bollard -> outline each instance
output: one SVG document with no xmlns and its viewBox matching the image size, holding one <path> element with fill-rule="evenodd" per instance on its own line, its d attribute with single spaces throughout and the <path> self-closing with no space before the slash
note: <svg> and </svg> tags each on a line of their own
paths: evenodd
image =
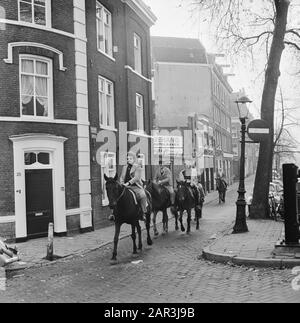
<svg viewBox="0 0 300 323">
<path fill-rule="evenodd" d="M 297 211 L 297 197 L 296 186 L 298 179 L 298 167 L 293 164 L 283 164 L 283 173 L 284 195 L 284 199 L 285 221 L 285 243 L 288 245 L 295 245 L 299 244 L 299 237 L 300 239 L 299 230 L 299 225 Z"/>
<path fill-rule="evenodd" d="M 49 223 L 48 232 L 48 239 L 47 250 L 47 254 L 46 259 L 49 261 L 53 261 L 53 243 L 54 229 L 54 225 L 53 223 Z"/>
</svg>

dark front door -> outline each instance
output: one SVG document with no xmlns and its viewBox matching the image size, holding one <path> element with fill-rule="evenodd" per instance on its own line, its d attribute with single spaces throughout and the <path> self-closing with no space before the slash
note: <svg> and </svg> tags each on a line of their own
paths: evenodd
<svg viewBox="0 0 300 323">
<path fill-rule="evenodd" d="M 53 195 L 52 174 L 52 170 L 26 170 L 26 205 L 27 227 L 27 234 L 29 238 L 36 238 L 40 237 L 47 236 L 48 232 L 48 226 L 51 221 L 53 224 Z"/>
</svg>

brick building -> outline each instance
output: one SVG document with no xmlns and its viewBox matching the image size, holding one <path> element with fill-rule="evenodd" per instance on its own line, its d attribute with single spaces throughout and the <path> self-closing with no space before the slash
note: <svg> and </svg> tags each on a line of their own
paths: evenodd
<svg viewBox="0 0 300 323">
<path fill-rule="evenodd" d="M 120 137 L 124 146 L 123 138 L 127 136 L 128 151 L 130 145 L 134 145 L 138 137 L 148 139 L 152 129 L 152 93 L 150 43 L 150 28 L 157 19 L 147 6 L 140 0 L 99 0 L 86 1 L 88 51 L 87 49 L 88 73 L 88 93 L 90 122 L 93 135 L 91 149 L 92 159 L 91 157 L 92 199 L 94 227 L 99 227 L 107 220 L 108 204 L 105 188 L 104 174 L 115 176 L 116 171 L 120 174 L 121 169 L 120 150 Z M 96 139 L 96 133 L 102 130 L 106 132 L 104 136 L 116 138 L 116 146 L 99 152 L 99 148 L 103 143 L 104 139 Z M 149 150 L 140 155 L 140 159 L 147 159 L 151 153 L 151 147 L 149 144 Z M 149 178 L 151 174 L 151 167 L 147 166 L 144 174 L 145 178 Z M 120 135 L 120 122 L 126 123 L 126 129 Z"/>
<path fill-rule="evenodd" d="M 103 173 L 109 170 L 108 158 L 114 158 L 113 166 L 118 162 L 115 157 L 117 152 L 109 152 L 102 158 L 103 163 L 96 163 L 97 144 L 94 135 L 101 129 L 118 132 L 118 121 L 129 121 L 129 131 L 137 129 L 136 110 L 139 114 L 138 123 L 146 131 L 150 130 L 150 122 L 148 117 L 151 113 L 150 97 L 151 93 L 149 48 L 150 44 L 149 27 L 156 18 L 140 0 L 97 1 L 71 0 L 62 1 L 58 0 L 1 0 L 0 33 L 0 146 L 2 150 L 0 161 L 1 186 L 0 191 L 0 237 L 15 238 L 19 241 L 47 234 L 48 222 L 53 220 L 55 234 L 64 235 L 68 232 L 91 231 L 104 215 L 101 207 L 106 205 L 105 192 L 101 191 Z M 110 99 L 110 115 L 105 110 Z M 100 105 L 100 97 L 106 97 Z"/>
<path fill-rule="evenodd" d="M 193 39 L 166 37 L 152 37 L 152 47 L 154 66 L 155 112 L 155 120 L 157 127 L 164 129 L 173 127 L 188 128 L 194 130 L 193 149 L 193 155 L 198 173 L 206 190 L 210 191 L 215 189 L 215 178 L 218 172 L 224 174 L 229 182 L 231 182 L 233 157 L 232 153 L 231 138 L 230 97 L 232 89 L 221 66 L 217 64 L 215 55 L 210 55 L 198 39 Z"/>
</svg>

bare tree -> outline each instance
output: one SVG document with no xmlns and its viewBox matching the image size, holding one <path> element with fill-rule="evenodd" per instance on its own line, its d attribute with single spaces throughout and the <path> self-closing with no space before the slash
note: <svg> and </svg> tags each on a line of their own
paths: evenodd
<svg viewBox="0 0 300 323">
<path fill-rule="evenodd" d="M 280 73 L 280 66 L 282 55 L 286 44 L 296 50 L 300 50 L 300 28 L 297 26 L 288 26 L 288 17 L 289 9 L 291 4 L 289 0 L 263 0 L 259 1 L 247 0 L 196 0 L 192 3 L 201 10 L 207 13 L 205 16 L 209 16 L 214 24 L 218 39 L 235 53 L 240 53 L 245 49 L 253 56 L 255 64 L 255 52 L 254 48 L 258 46 L 261 51 L 263 47 L 266 54 L 265 74 L 265 78 L 261 103 L 261 118 L 267 122 L 270 132 L 268 139 L 260 144 L 260 149 L 253 196 L 253 201 L 250 216 L 253 218 L 266 218 L 268 215 L 268 198 L 269 184 L 271 177 L 274 149 L 274 119 L 275 101 Z"/>
</svg>

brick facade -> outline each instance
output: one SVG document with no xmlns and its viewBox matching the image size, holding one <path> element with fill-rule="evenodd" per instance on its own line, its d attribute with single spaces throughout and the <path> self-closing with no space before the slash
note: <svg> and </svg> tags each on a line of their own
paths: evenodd
<svg viewBox="0 0 300 323">
<path fill-rule="evenodd" d="M 135 0 L 100 0 L 101 4 L 112 14 L 114 59 L 109 58 L 98 51 L 97 46 L 96 11 L 96 0 L 65 0 L 67 1 L 51 0 L 51 26 L 47 27 L 31 25 L 23 22 L 18 22 L 18 1 L 2 0 L 1 5 L 6 13 L 7 23 L 4 30 L 0 30 L 0 146 L 2 153 L 0 157 L 0 173 L 3 184 L 0 188 L 0 236 L 13 237 L 18 225 L 2 219 L 6 216 L 15 217 L 15 184 L 16 174 L 14 170 L 14 143 L 8 137 L 29 134 L 44 134 L 67 138 L 64 144 L 65 187 L 56 188 L 65 191 L 66 208 L 67 212 L 66 220 L 67 232 L 79 232 L 88 210 L 84 210 L 85 215 L 81 214 L 81 208 L 87 205 L 88 190 L 87 185 L 87 150 L 82 149 L 86 141 L 86 129 L 88 125 L 84 117 L 85 101 L 83 97 L 84 83 L 85 63 L 87 67 L 88 101 L 89 125 L 100 130 L 99 120 L 98 79 L 99 75 L 114 83 L 115 123 L 117 129 L 119 122 L 128 122 L 128 131 L 136 131 L 136 92 L 144 96 L 144 109 L 145 131 L 149 134 L 152 127 L 151 83 L 150 32 L 149 17 L 135 8 Z M 20 114 L 20 97 L 19 58 L 21 54 L 40 56 L 53 60 L 53 120 L 34 121 L 25 121 Z M 107 219 L 110 210 L 102 205 L 101 178 L 101 167 L 94 158 L 100 145 L 91 141 L 90 147 L 91 189 L 93 216 L 93 225 L 95 229 L 108 224 Z M 134 68 L 134 32 L 142 38 L 142 78 L 127 67 Z M 28 42 L 36 45 L 17 46 L 13 48 L 12 62 L 3 61 L 9 57 L 9 43 Z M 85 41 L 83 28 L 85 27 L 88 41 L 86 50 L 87 56 L 85 62 Z M 63 66 L 67 69 L 62 71 L 60 57 L 56 51 L 63 53 Z M 147 172 L 148 177 L 151 173 L 150 166 Z M 118 167 L 119 173 L 122 167 Z"/>
<path fill-rule="evenodd" d="M 119 122 L 127 122 L 128 126 L 128 131 L 135 131 L 137 122 L 136 113 L 136 93 L 143 95 L 144 101 L 144 114 L 145 132 L 149 134 L 152 128 L 151 84 L 150 82 L 142 78 L 131 71 L 126 66 L 134 67 L 134 33 L 138 34 L 142 40 L 142 73 L 145 78 L 151 79 L 150 36 L 150 30 L 148 25 L 126 4 L 120 1 L 110 0 L 103 0 L 99 1 L 112 15 L 112 33 L 113 45 L 115 48 L 113 55 L 114 60 L 107 57 L 97 50 L 96 11 L 96 0 L 86 2 L 87 20 L 88 58 L 89 104 L 89 108 L 91 126 L 100 130 L 99 122 L 98 83 L 98 77 L 99 75 L 113 82 L 114 86 L 115 118 L 115 127 L 118 128 Z M 101 176 L 101 167 L 94 160 L 91 165 L 92 183 L 92 198 L 94 221 L 95 228 L 105 223 L 110 210 L 102 205 Z M 92 156 L 95 156 L 100 144 L 96 144 L 92 149 Z M 147 167 L 146 171 L 148 179 L 151 175 L 151 168 Z M 120 165 L 117 170 L 119 175 L 121 171 Z M 119 161 L 117 157 L 117 165 Z M 118 133 L 116 132 L 118 140 Z"/>
<path fill-rule="evenodd" d="M 56 33 L 53 29 L 68 33 L 74 33 L 73 10 L 73 0 L 68 0 L 63 2 L 58 0 L 52 0 L 52 31 L 45 30 L 28 26 L 21 26 L 11 23 L 5 24 L 5 30 L 0 30 L 0 111 L 0 146 L 1 150 L 0 161 L 0 174 L 1 178 L 0 197 L 0 217 L 15 216 L 15 197 L 13 144 L 8 138 L 12 136 L 33 133 L 41 133 L 68 138 L 64 145 L 65 188 L 66 209 L 79 209 L 79 189 L 77 128 L 76 123 L 72 124 L 77 118 L 75 84 L 75 44 L 74 37 Z M 53 104 L 54 120 L 45 120 L 41 122 L 26 122 L 21 119 L 20 112 L 19 54 L 26 54 L 40 56 L 51 59 L 53 63 Z M 62 72 L 59 68 L 59 56 L 53 51 L 41 47 L 23 46 L 13 48 L 13 64 L 4 63 L 4 59 L 8 58 L 8 43 L 25 42 L 37 43 L 55 48 L 63 53 L 63 63 L 67 70 Z M 4 0 L 0 2 L 6 13 L 6 20 L 18 20 L 18 2 Z M 15 223 L 5 223 L 0 222 L 0 237 L 15 238 Z M 64 120 L 62 124 L 55 121 Z"/>
</svg>

